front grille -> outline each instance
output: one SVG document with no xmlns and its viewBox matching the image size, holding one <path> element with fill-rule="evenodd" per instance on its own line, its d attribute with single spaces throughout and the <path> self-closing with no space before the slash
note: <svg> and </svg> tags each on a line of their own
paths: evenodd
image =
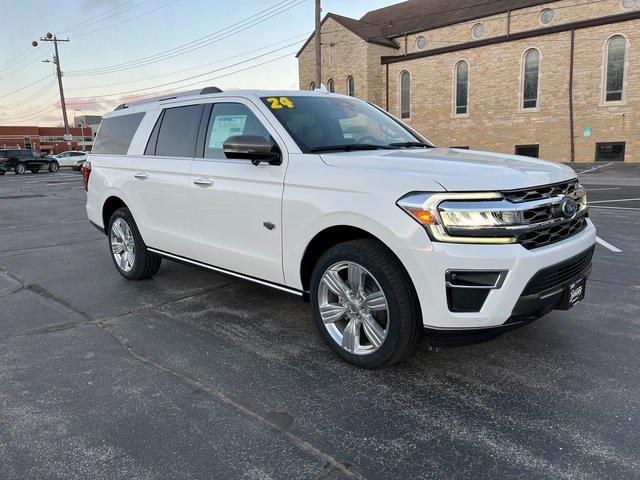
<svg viewBox="0 0 640 480">
<path fill-rule="evenodd" d="M 560 195 L 565 195 L 573 193 L 578 187 L 578 181 L 575 179 L 570 181 L 554 184 L 509 191 L 505 191 L 501 192 L 506 199 L 513 203 L 519 203 L 550 198 Z"/>
<path fill-rule="evenodd" d="M 517 241 L 524 247 L 529 250 L 549 245 L 563 240 L 579 232 L 585 228 L 587 224 L 585 219 L 586 215 L 576 219 L 549 227 L 535 230 L 521 234 L 517 237 Z"/>
<path fill-rule="evenodd" d="M 574 257 L 560 263 L 544 269 L 538 272 L 530 281 L 524 290 L 523 295 L 533 295 L 562 285 L 572 280 L 581 273 L 586 270 L 591 262 L 595 246 Z"/>
</svg>

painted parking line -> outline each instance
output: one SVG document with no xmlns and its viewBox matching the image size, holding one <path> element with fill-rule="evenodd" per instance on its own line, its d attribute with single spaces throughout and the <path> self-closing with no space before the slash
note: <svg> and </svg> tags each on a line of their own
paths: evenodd
<svg viewBox="0 0 640 480">
<path fill-rule="evenodd" d="M 630 198 L 626 199 L 614 199 L 606 200 L 590 201 L 589 204 L 609 203 L 616 202 L 623 202 L 640 201 L 640 198 Z"/>
<path fill-rule="evenodd" d="M 596 237 L 597 244 L 598 243 L 611 251 L 615 253 L 620 253 L 623 251 L 610 244 L 599 237 Z"/>
<path fill-rule="evenodd" d="M 632 207 L 622 207 L 606 206 L 602 206 L 596 205 L 598 206 L 590 206 L 590 208 L 595 209 L 604 209 L 623 210 L 640 211 L 640 208 Z"/>
<path fill-rule="evenodd" d="M 591 168 L 581 172 L 578 172 L 579 175 L 587 173 L 601 169 L 607 167 L 611 165 L 611 163 L 607 163 L 609 164 L 606 164 Z"/>
</svg>

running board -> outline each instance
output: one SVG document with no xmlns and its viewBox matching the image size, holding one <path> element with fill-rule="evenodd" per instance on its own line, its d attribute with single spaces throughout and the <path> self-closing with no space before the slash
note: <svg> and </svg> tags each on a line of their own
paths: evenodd
<svg viewBox="0 0 640 480">
<path fill-rule="evenodd" d="M 305 292 L 278 284 L 270 282 L 246 275 L 204 263 L 156 249 L 147 247 L 147 250 L 153 253 L 166 258 L 189 264 L 245 280 L 282 291 L 288 293 L 303 297 L 305 297 Z"/>
</svg>

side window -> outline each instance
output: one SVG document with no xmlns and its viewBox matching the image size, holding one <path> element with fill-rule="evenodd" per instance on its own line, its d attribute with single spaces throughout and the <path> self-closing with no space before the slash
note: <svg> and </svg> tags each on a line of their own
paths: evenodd
<svg viewBox="0 0 640 480">
<path fill-rule="evenodd" d="M 205 141 L 204 158 L 222 159 L 226 158 L 223 151 L 223 144 L 230 137 L 238 135 L 247 135 L 260 136 L 268 140 L 272 137 L 262 123 L 247 106 L 239 103 L 218 103 L 214 105 L 208 125 Z"/>
<path fill-rule="evenodd" d="M 155 154 L 157 156 L 180 157 L 194 157 L 195 155 L 197 137 L 203 109 L 203 105 L 192 105 L 181 107 L 169 108 L 165 110 L 160 124 Z"/>
<path fill-rule="evenodd" d="M 163 118 L 164 112 L 162 112 L 158 118 L 148 141 L 147 145 L 145 149 L 144 155 L 151 155 L 151 156 L 155 155 L 158 136 L 159 131 Z"/>
<path fill-rule="evenodd" d="M 92 153 L 101 154 L 126 155 L 133 137 L 137 129 L 145 114 L 144 112 L 126 115 L 122 115 L 103 119 L 101 124 L 93 146 Z"/>
</svg>

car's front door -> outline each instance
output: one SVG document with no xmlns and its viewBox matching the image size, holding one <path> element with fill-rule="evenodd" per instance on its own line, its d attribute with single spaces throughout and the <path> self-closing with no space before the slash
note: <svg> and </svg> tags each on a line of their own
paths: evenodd
<svg viewBox="0 0 640 480">
<path fill-rule="evenodd" d="M 214 266 L 277 283 L 283 283 L 281 231 L 281 205 L 287 154 L 284 144 L 262 113 L 250 101 L 243 99 L 232 100 L 226 99 L 208 108 L 212 112 L 205 118 L 206 132 L 201 149 L 191 165 L 191 175 L 189 189 L 191 220 L 194 244 L 193 258 Z M 264 162 L 254 166 L 249 160 L 227 159 L 223 152 L 223 144 L 227 138 L 237 135 L 259 135 L 277 142 L 282 152 L 282 165 L 270 165 Z"/>
<path fill-rule="evenodd" d="M 137 185 L 131 189 L 132 204 L 137 225 L 147 246 L 180 255 L 187 255 L 191 250 L 191 238 L 188 193 L 190 165 L 195 154 L 197 138 L 202 118 L 203 105 L 184 105 L 165 108 L 160 114 L 148 141 L 144 155 L 135 158 L 133 173 Z"/>
</svg>

